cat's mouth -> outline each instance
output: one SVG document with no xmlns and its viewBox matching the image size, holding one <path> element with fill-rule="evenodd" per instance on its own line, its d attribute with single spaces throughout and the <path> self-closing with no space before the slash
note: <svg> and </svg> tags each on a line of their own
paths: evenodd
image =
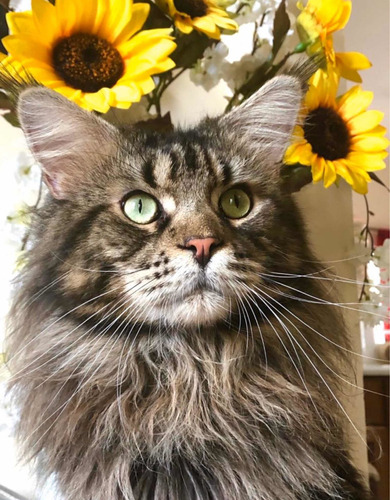
<svg viewBox="0 0 390 500">
<path fill-rule="evenodd" d="M 222 296 L 221 292 L 220 292 L 209 286 L 196 286 L 193 290 L 180 294 L 174 298 L 174 303 L 179 303 L 185 301 L 189 301 L 194 298 L 197 298 L 205 300 L 210 300 L 210 296 L 214 295 L 218 295 Z"/>
<path fill-rule="evenodd" d="M 217 289 L 202 276 L 188 287 L 180 287 L 163 300 L 155 302 L 151 308 L 147 310 L 148 319 L 154 321 L 163 322 L 172 326 L 179 325 L 187 327 L 212 324 L 226 317 L 229 307 L 229 299 L 225 297 L 222 291 Z"/>
</svg>

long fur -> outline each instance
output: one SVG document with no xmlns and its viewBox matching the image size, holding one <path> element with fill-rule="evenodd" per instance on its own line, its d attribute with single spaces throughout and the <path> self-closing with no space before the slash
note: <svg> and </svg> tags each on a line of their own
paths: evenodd
<svg viewBox="0 0 390 500">
<path fill-rule="evenodd" d="M 8 345 L 14 398 L 20 412 L 19 436 L 27 458 L 36 460 L 41 480 L 54 474 L 64 500 L 363 500 L 368 498 L 362 481 L 350 461 L 345 426 L 350 424 L 340 401 L 340 383 L 347 360 L 348 343 L 343 322 L 332 303 L 332 295 L 320 284 L 323 274 L 307 246 L 304 227 L 293 200 L 279 191 L 278 169 L 300 106 L 300 85 L 293 78 L 280 76 L 248 104 L 222 119 L 208 120 L 191 131 L 178 131 L 164 138 L 133 130 L 118 132 L 113 143 L 101 145 L 107 153 L 97 163 L 95 141 L 89 142 L 88 131 L 100 126 L 86 114 L 74 123 L 77 142 L 83 129 L 85 141 L 78 163 L 85 175 L 72 177 L 78 150 L 57 141 L 64 149 L 64 163 L 45 161 L 45 143 L 34 143 L 34 129 L 48 125 L 25 111 L 36 96 L 28 92 L 19 112 L 29 141 L 36 146 L 44 171 L 59 174 L 43 207 L 34 215 L 33 246 L 14 301 Z M 147 228 L 129 222 L 120 211 L 120 200 L 127 192 L 140 189 L 152 193 L 160 201 L 165 215 Z M 247 218 L 229 221 L 219 213 L 218 194 L 237 183 L 252 193 L 253 207 Z M 203 274 L 183 243 L 187 237 L 213 234 L 221 241 Z M 70 117 L 69 104 L 48 92 L 40 101 L 49 108 L 57 103 L 56 113 Z M 67 163 L 66 146 L 72 151 L 72 161 Z"/>
</svg>

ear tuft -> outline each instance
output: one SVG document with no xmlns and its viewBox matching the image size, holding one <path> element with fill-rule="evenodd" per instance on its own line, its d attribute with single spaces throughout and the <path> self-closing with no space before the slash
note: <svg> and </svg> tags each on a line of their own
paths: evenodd
<svg viewBox="0 0 390 500">
<path fill-rule="evenodd" d="M 290 140 L 293 129 L 296 123 L 303 96 L 302 86 L 299 80 L 293 76 L 281 75 L 270 80 L 265 84 L 245 102 L 220 119 L 220 123 L 228 133 L 234 133 L 234 137 L 239 140 L 243 148 L 250 152 L 252 156 L 261 158 L 265 162 L 270 165 L 280 164 Z"/>
<path fill-rule="evenodd" d="M 302 89 L 303 93 L 306 93 L 308 89 L 308 82 L 311 76 L 319 69 L 326 65 L 326 57 L 322 54 L 315 54 L 314 56 L 308 57 L 299 56 L 291 58 L 287 64 L 282 68 L 281 74 L 288 75 L 296 78 L 300 82 Z"/>
<path fill-rule="evenodd" d="M 18 103 L 18 116 L 29 146 L 35 158 L 42 168 L 45 180 L 54 198 L 65 199 L 72 197 L 83 184 L 88 184 L 94 168 L 100 163 L 115 153 L 115 128 L 93 114 L 82 109 L 59 94 L 49 89 L 42 87 L 34 87 L 23 91 L 20 95 Z"/>
</svg>

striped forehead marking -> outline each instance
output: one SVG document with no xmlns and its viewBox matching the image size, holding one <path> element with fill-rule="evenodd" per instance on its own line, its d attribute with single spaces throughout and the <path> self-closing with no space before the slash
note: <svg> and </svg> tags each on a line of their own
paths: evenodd
<svg viewBox="0 0 390 500">
<path fill-rule="evenodd" d="M 202 170 L 207 177 L 213 177 L 216 181 L 220 181 L 225 185 L 231 182 L 232 176 L 232 172 L 231 167 L 228 161 L 223 159 L 210 148 L 206 147 L 199 143 L 195 142 L 188 142 L 184 144 L 175 143 L 169 149 L 165 148 L 157 152 L 152 159 L 145 162 L 142 168 L 143 177 L 146 183 L 153 188 L 160 187 L 164 188 L 169 186 L 169 181 L 173 182 L 177 180 L 179 173 L 187 171 L 193 173 Z"/>
</svg>

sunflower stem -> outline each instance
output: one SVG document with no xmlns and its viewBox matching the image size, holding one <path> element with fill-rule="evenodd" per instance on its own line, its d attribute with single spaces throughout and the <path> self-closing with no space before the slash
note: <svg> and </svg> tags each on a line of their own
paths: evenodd
<svg viewBox="0 0 390 500">
<path fill-rule="evenodd" d="M 369 226 L 370 222 L 370 215 L 371 213 L 369 207 L 368 199 L 366 195 L 364 195 L 365 204 L 366 208 L 366 221 L 365 225 L 360 233 L 363 238 L 364 236 L 364 243 L 366 249 L 370 241 L 370 256 L 372 257 L 374 253 L 375 249 L 374 238 Z M 363 285 L 362 286 L 359 298 L 359 303 L 364 299 L 369 300 L 369 295 L 366 290 L 366 286 L 369 285 L 367 264 L 365 264 L 364 269 Z"/>
</svg>

